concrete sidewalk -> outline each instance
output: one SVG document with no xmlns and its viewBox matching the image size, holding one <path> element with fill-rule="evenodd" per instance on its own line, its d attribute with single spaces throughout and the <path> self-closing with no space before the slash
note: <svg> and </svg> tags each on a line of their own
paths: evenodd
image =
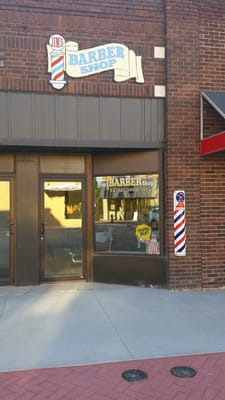
<svg viewBox="0 0 225 400">
<path fill-rule="evenodd" d="M 225 352 L 225 291 L 183 292 L 172 292 L 165 289 L 147 288 L 79 282 L 64 283 L 25 287 L 0 287 L 0 371 L 7 371 L 66 366 L 76 366 L 86 364 L 147 359 L 194 354 Z"/>
</svg>

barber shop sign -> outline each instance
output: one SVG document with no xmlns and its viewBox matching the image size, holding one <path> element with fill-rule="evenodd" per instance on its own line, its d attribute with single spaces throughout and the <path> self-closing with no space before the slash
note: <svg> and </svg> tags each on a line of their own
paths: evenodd
<svg viewBox="0 0 225 400">
<path fill-rule="evenodd" d="M 66 42 L 63 36 L 56 34 L 51 36 L 47 45 L 48 63 L 48 71 L 51 75 L 50 83 L 55 89 L 59 90 L 63 88 L 66 83 L 65 77 L 65 73 L 72 78 L 80 78 L 110 70 L 114 70 L 114 80 L 117 82 L 122 82 L 134 78 L 137 83 L 144 83 L 144 79 L 142 69 L 141 56 L 136 56 L 135 52 L 124 45 L 115 43 L 106 44 L 88 49 L 82 50 L 78 50 L 78 43 L 72 41 Z"/>
</svg>

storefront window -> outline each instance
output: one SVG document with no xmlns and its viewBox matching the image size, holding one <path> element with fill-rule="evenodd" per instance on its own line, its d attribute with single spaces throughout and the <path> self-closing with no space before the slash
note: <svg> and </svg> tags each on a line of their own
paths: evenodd
<svg viewBox="0 0 225 400">
<path fill-rule="evenodd" d="M 111 176 L 95 177 L 95 250 L 98 252 L 134 252 L 150 254 L 159 254 L 159 183 L 158 174 L 145 174 L 141 175 Z"/>
</svg>

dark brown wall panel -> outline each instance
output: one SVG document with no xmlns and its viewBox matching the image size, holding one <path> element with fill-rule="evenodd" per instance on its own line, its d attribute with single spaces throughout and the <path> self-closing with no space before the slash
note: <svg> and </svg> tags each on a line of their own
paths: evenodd
<svg viewBox="0 0 225 400">
<path fill-rule="evenodd" d="M 99 155 L 95 155 L 93 159 L 93 172 L 95 176 L 102 175 L 121 174 L 121 171 L 128 173 L 137 173 L 137 171 L 144 172 L 159 173 L 159 151 L 145 151 L 141 153 L 139 152 L 130 152 L 126 154 L 120 154 L 116 153 Z"/>
<path fill-rule="evenodd" d="M 99 148 L 122 147 L 152 148 L 159 147 L 164 140 L 164 99 L 109 98 L 101 97 L 50 95 L 31 93 L 22 93 L 0 92 L 0 101 L 3 106 L 0 110 L 0 118 L 2 126 L 0 133 L 0 144 L 17 145 L 32 145 L 36 146 L 47 144 L 53 146 L 94 147 Z"/>
<path fill-rule="evenodd" d="M 142 284 L 143 285 L 155 285 L 165 287 L 167 284 L 167 274 L 166 259 L 162 257 L 158 257 L 152 258 L 144 256 L 140 257 L 136 257 L 132 255 L 112 255 L 108 256 L 102 255 L 94 255 L 93 260 L 93 277 L 95 281 L 112 283 L 116 284 L 118 283 L 136 285 Z"/>
<path fill-rule="evenodd" d="M 8 96 L 8 111 L 10 115 L 9 126 L 9 133 L 13 142 L 14 138 L 16 140 L 21 140 L 25 139 L 32 140 L 34 133 L 32 124 L 33 106 L 33 99 L 32 95 L 27 96 L 26 94 L 20 92 L 20 96 L 16 95 L 16 96 L 12 95 Z"/>
<path fill-rule="evenodd" d="M 21 154 L 16 157 L 16 234 L 17 238 L 16 245 L 16 270 L 15 283 L 18 285 L 35 284 L 39 283 L 39 249 L 38 226 L 38 156 L 26 155 Z"/>
</svg>

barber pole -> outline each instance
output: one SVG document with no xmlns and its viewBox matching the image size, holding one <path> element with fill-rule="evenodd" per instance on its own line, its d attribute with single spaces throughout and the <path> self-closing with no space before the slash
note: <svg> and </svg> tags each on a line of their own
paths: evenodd
<svg viewBox="0 0 225 400">
<path fill-rule="evenodd" d="M 50 65 L 51 78 L 50 82 L 52 86 L 56 89 L 62 89 L 66 83 L 65 78 L 64 80 L 65 60 L 65 42 L 64 38 L 60 35 L 54 35 L 50 37 L 48 48 L 49 46 L 50 60 L 51 58 Z"/>
<path fill-rule="evenodd" d="M 174 247 L 175 255 L 178 256 L 186 256 L 186 229 L 185 208 L 185 192 L 183 191 L 175 191 L 174 194 Z"/>
</svg>

